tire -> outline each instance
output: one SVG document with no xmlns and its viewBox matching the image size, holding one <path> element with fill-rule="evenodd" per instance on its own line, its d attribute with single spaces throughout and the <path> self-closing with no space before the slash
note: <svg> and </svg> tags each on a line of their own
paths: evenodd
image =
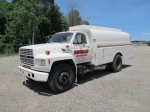
<svg viewBox="0 0 150 112">
<path fill-rule="evenodd" d="M 54 66 L 57 68 L 53 68 L 55 69 L 50 73 L 50 75 L 48 79 L 48 84 L 49 86 L 54 92 L 59 93 L 69 90 L 71 88 L 72 88 L 73 85 L 75 81 L 75 74 L 72 67 L 70 65 L 66 64 L 59 64 L 58 66 Z"/>
<path fill-rule="evenodd" d="M 122 67 L 122 59 L 121 55 L 117 54 L 114 59 L 112 63 L 110 64 L 111 70 L 111 71 L 116 72 L 117 72 L 121 71 Z"/>
</svg>

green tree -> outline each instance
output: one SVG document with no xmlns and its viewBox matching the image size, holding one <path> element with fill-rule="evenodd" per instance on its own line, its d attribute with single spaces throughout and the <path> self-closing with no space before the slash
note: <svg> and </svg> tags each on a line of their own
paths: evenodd
<svg viewBox="0 0 150 112">
<path fill-rule="evenodd" d="M 6 7 L 6 0 L 0 0 L 0 35 L 4 35 L 5 29 L 5 25 L 7 22 L 7 11 L 5 7 Z"/>
<path fill-rule="evenodd" d="M 61 15 L 61 26 L 63 31 L 67 31 L 69 29 L 66 17 L 62 14 Z"/>
<path fill-rule="evenodd" d="M 32 44 L 34 44 L 35 37 L 37 32 L 38 32 L 38 27 L 37 27 L 39 22 L 39 18 L 38 20 L 39 14 L 38 15 L 40 8 L 38 5 L 38 4 L 37 0 L 14 0 L 13 2 L 15 5 L 15 9 L 13 13 L 14 14 L 16 15 L 16 18 L 12 19 L 17 23 L 15 25 L 16 29 L 14 30 L 18 30 L 17 32 L 15 31 L 14 32 L 18 33 L 18 31 L 19 31 L 20 40 L 22 40 L 27 43 L 28 40 L 32 38 Z M 18 36 L 17 33 L 16 36 Z"/>
<path fill-rule="evenodd" d="M 63 14 L 60 11 L 60 9 L 58 5 L 53 2 L 55 1 L 50 1 L 47 3 L 48 2 L 44 2 L 44 4 L 42 6 L 41 15 L 43 16 L 40 16 L 40 21 L 41 21 L 39 25 L 38 24 L 39 32 L 39 36 L 38 41 L 43 42 L 45 42 L 46 39 L 43 38 L 49 35 L 52 35 L 57 32 L 63 31 L 68 29 L 67 21 Z"/>
<path fill-rule="evenodd" d="M 59 7 L 55 4 L 51 4 L 50 11 L 49 12 L 49 16 L 51 21 L 50 22 L 52 34 L 53 34 L 62 30 L 61 25 L 61 13 Z"/>
<path fill-rule="evenodd" d="M 13 7 L 12 3 L 9 3 L 4 0 L 0 2 L 0 21 L 1 19 L 0 24 L 0 31 L 1 29 L 0 34 L 0 41 L 3 43 L 9 43 L 13 40 L 12 39 L 10 36 L 8 39 L 7 35 L 8 35 L 9 24 L 11 20 L 10 16 L 10 12 L 12 11 L 14 7 Z"/>
<path fill-rule="evenodd" d="M 47 35 L 51 35 L 57 32 L 67 30 L 68 28 L 67 22 L 65 17 L 64 16 L 60 11 L 59 6 L 54 3 L 54 0 L 13 0 L 10 3 L 4 0 L 1 0 L 0 3 L 0 28 L 0 42 L 4 43 L 13 44 L 17 44 L 21 43 L 22 44 L 26 44 L 30 41 L 32 40 L 32 44 L 34 44 L 34 40 L 37 43 L 41 43 L 45 42 L 45 38 Z"/>
</svg>

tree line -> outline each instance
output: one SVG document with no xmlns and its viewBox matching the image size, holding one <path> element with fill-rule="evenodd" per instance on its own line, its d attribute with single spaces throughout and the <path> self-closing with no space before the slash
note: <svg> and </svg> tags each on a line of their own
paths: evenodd
<svg viewBox="0 0 150 112">
<path fill-rule="evenodd" d="M 43 43 L 47 42 L 45 37 L 49 35 L 52 35 L 57 32 L 64 31 L 68 30 L 69 26 L 72 26 L 82 24 L 90 24 L 86 21 L 82 20 L 82 19 L 79 12 L 75 7 L 71 7 L 66 16 L 61 12 L 59 6 L 53 1 L 55 0 L 12 0 L 11 2 L 7 2 L 7 0 L 0 0 L 0 44 L 34 44 Z"/>
</svg>

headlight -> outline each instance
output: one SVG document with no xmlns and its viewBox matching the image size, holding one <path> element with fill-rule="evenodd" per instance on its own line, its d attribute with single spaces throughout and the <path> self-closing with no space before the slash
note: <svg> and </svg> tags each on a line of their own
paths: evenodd
<svg viewBox="0 0 150 112">
<path fill-rule="evenodd" d="M 45 66 L 45 60 L 41 60 L 41 66 Z"/>
</svg>

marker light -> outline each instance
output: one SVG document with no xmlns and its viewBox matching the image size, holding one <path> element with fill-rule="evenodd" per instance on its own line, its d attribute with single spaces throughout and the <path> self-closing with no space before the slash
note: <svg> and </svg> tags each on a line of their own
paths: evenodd
<svg viewBox="0 0 150 112">
<path fill-rule="evenodd" d="M 67 45 L 66 44 L 66 48 L 69 48 L 71 46 Z"/>
<path fill-rule="evenodd" d="M 45 54 L 48 55 L 50 54 L 50 51 L 45 51 Z"/>
<path fill-rule="evenodd" d="M 48 64 L 50 64 L 50 59 L 48 59 Z"/>
</svg>

